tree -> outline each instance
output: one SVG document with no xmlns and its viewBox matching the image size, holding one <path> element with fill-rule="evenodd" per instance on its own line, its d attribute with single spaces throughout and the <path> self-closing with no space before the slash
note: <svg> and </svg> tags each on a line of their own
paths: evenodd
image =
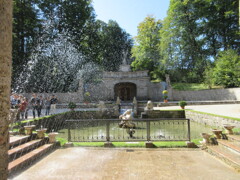
<svg viewBox="0 0 240 180">
<path fill-rule="evenodd" d="M 238 18 L 238 6 L 239 2 L 236 0 L 195 0 L 191 1 L 187 0 L 171 0 L 167 16 L 163 22 L 163 27 L 160 32 L 161 40 L 160 48 L 163 61 L 167 67 L 168 73 L 172 75 L 172 80 L 190 82 L 202 82 L 205 70 L 210 61 L 214 61 L 220 51 L 229 49 L 235 49 L 239 51 L 239 47 Z"/>
<path fill-rule="evenodd" d="M 237 52 L 238 51 L 230 49 L 220 53 L 215 63 L 215 67 L 213 70 L 213 75 L 215 84 L 219 85 L 223 85 L 225 87 L 239 87 L 240 85 L 240 57 Z"/>
<path fill-rule="evenodd" d="M 204 35 L 205 33 L 205 45 L 208 46 L 208 51 L 210 56 L 216 57 L 219 51 L 230 49 L 238 49 L 240 52 L 239 29 L 239 1 L 237 0 L 214 0 L 208 1 L 210 0 L 204 0 L 200 9 L 202 14 L 199 13 Z"/>
<path fill-rule="evenodd" d="M 134 70 L 148 70 L 151 72 L 150 73 L 158 70 L 160 66 L 161 62 L 160 61 L 161 59 L 159 45 L 161 40 L 159 32 L 162 27 L 162 24 L 160 20 L 156 20 L 155 18 L 151 16 L 147 16 L 144 20 L 144 21 L 139 24 L 138 29 L 138 34 L 135 38 L 135 44 L 132 49 L 132 56 L 134 59 L 133 63 L 132 61 L 132 66 Z"/>
<path fill-rule="evenodd" d="M 85 52 L 86 44 L 86 39 L 88 39 L 89 31 L 87 24 L 93 22 L 91 21 L 95 21 L 95 17 L 94 10 L 92 6 L 92 1 L 90 0 L 73 0 L 69 1 L 63 0 L 39 0 L 41 1 L 37 4 L 43 13 L 44 20 L 49 19 L 54 19 L 56 27 L 55 26 L 54 31 L 61 33 L 66 33 L 69 35 L 68 36 L 72 37 L 72 42 L 79 51 L 83 53 Z"/>
<path fill-rule="evenodd" d="M 63 92 L 76 91 L 78 87 L 78 83 L 79 79 L 78 73 L 87 59 L 76 49 L 72 42 L 71 37 L 68 36 L 67 33 L 61 33 L 53 34 L 54 23 L 49 19 L 45 24 L 42 34 L 38 41 L 38 44 L 35 48 L 31 55 L 30 60 L 26 66 L 24 70 L 19 76 L 18 82 L 20 82 L 18 87 L 18 91 L 29 92 Z"/>
<path fill-rule="evenodd" d="M 41 21 L 38 16 L 38 11 L 35 5 L 35 1 L 29 0 L 13 0 L 14 5 L 13 8 L 13 87 L 14 89 L 18 85 L 17 78 L 22 71 L 23 71 L 24 67 L 28 62 L 29 61 L 29 57 L 33 49 L 36 44 L 37 37 L 40 32 L 41 28 Z"/>
<path fill-rule="evenodd" d="M 207 64 L 207 60 L 206 56 L 202 47 L 203 43 L 202 35 L 200 29 L 198 22 L 198 11 L 199 7 L 198 1 L 186 1 L 188 0 L 181 1 L 175 0 L 171 0 L 167 18 L 164 20 L 163 27 L 161 34 L 162 39 L 161 44 L 161 49 L 163 56 L 164 62 L 171 66 L 167 68 L 171 70 L 180 71 L 182 81 L 187 81 L 196 82 L 201 80 L 204 71 Z"/>
<path fill-rule="evenodd" d="M 102 24 L 102 29 L 100 32 L 100 44 L 97 45 L 101 47 L 100 57 L 101 57 L 100 65 L 107 71 L 117 71 L 119 68 L 120 64 L 122 64 L 123 58 L 125 51 L 127 54 L 127 59 L 130 59 L 131 53 L 132 44 L 133 44 L 129 34 L 124 31 L 115 21 L 111 20 L 109 20 L 108 24 Z"/>
<path fill-rule="evenodd" d="M 0 92 L 0 176 L 2 180 L 7 180 L 8 176 L 8 159 L 9 139 L 9 134 L 8 130 L 9 124 L 10 102 L 10 98 L 9 100 L 10 94 L 11 78 L 11 74 L 12 46 L 12 1 L 10 0 L 0 0 L 0 15 L 1 13 L 0 20 L 0 40 L 1 38 L 0 45 L 0 77 L 1 81 Z"/>
</svg>

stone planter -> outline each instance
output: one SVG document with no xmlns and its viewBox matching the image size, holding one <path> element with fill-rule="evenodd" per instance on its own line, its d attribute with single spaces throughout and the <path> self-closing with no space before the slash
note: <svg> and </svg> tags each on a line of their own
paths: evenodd
<svg viewBox="0 0 240 180">
<path fill-rule="evenodd" d="M 55 143 L 56 141 L 56 136 L 59 134 L 57 132 L 53 132 L 48 134 L 49 139 L 49 143 Z"/>
<path fill-rule="evenodd" d="M 216 137 L 217 139 L 221 139 L 222 130 L 213 129 L 212 131 Z"/>
<path fill-rule="evenodd" d="M 34 125 L 30 125 L 28 126 L 24 126 L 24 128 L 26 131 L 26 135 L 32 135 L 32 131 L 34 130 L 36 126 Z"/>
<path fill-rule="evenodd" d="M 48 130 L 45 128 L 41 129 L 36 130 L 37 133 L 37 137 L 40 139 L 42 139 L 46 136 L 45 135 L 44 133 Z"/>
<path fill-rule="evenodd" d="M 208 144 L 210 143 L 210 140 L 209 139 L 211 135 L 210 135 L 207 133 L 201 133 L 201 135 L 203 138 L 203 143 Z"/>
<path fill-rule="evenodd" d="M 230 135 L 234 134 L 233 133 L 232 129 L 236 126 L 233 126 L 228 124 L 224 124 L 224 128 L 226 129 L 228 134 Z"/>
</svg>

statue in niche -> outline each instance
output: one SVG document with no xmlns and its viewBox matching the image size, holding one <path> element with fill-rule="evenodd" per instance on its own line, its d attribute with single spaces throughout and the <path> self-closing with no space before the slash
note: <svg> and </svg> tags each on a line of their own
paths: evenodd
<svg viewBox="0 0 240 180">
<path fill-rule="evenodd" d="M 166 74 L 165 77 L 166 77 L 166 81 L 167 87 L 171 87 L 170 77 L 169 74 Z"/>
<path fill-rule="evenodd" d="M 123 65 L 127 65 L 127 59 L 128 51 L 126 50 L 127 51 L 123 51 Z"/>
</svg>

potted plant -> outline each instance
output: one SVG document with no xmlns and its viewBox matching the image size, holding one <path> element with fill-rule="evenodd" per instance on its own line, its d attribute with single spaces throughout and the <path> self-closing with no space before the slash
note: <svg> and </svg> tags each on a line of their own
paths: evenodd
<svg viewBox="0 0 240 180">
<path fill-rule="evenodd" d="M 180 100 L 179 105 L 182 109 L 185 109 L 185 107 L 187 104 L 187 102 L 185 101 L 181 101 Z"/>
<path fill-rule="evenodd" d="M 168 99 L 168 92 L 169 91 L 165 90 L 163 92 L 162 90 L 163 98 L 164 98 L 164 102 L 167 103 L 168 101 L 167 97 Z"/>
<path fill-rule="evenodd" d="M 90 93 L 89 92 L 85 92 L 84 95 L 84 100 L 85 104 L 88 104 L 90 100 Z"/>
<path fill-rule="evenodd" d="M 70 110 L 74 111 L 74 110 L 76 107 L 76 103 L 72 102 L 69 102 L 68 107 Z"/>
</svg>

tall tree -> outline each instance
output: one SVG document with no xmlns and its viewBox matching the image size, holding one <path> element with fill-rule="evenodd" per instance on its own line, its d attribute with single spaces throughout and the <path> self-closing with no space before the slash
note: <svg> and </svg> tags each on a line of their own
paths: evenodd
<svg viewBox="0 0 240 180">
<path fill-rule="evenodd" d="M 100 63 L 103 68 L 108 71 L 117 71 L 119 68 L 120 64 L 122 64 L 123 60 L 124 53 L 127 53 L 127 58 L 129 61 L 130 57 L 130 53 L 132 46 L 133 43 L 131 38 L 129 34 L 124 31 L 117 23 L 116 21 L 110 20 L 109 20 L 108 24 L 104 25 L 103 23 L 102 26 L 102 30 L 100 33 L 101 40 L 99 46 L 102 46 L 101 49 L 100 55 L 102 60 Z"/>
<path fill-rule="evenodd" d="M 35 5 L 35 1 L 29 0 L 13 0 L 14 5 L 13 8 L 13 86 L 17 86 L 18 85 L 17 78 L 22 71 L 29 60 L 29 57 L 33 49 L 33 48 L 36 44 L 37 37 L 40 31 L 41 27 L 41 21 L 38 16 L 38 11 Z"/>
<path fill-rule="evenodd" d="M 1 38 L 0 45 L 0 77 L 1 81 L 0 82 L 0 176 L 2 180 L 7 180 L 8 176 L 8 159 L 9 139 L 9 134 L 8 130 L 9 124 L 10 102 L 10 98 L 11 74 L 11 70 L 12 62 L 11 64 L 12 56 L 12 0 L 0 0 L 0 40 Z"/>
<path fill-rule="evenodd" d="M 201 2 L 197 2 L 202 5 L 199 9 L 199 20 L 201 23 L 203 34 L 205 37 L 205 44 L 208 48 L 209 56 L 216 57 L 219 51 L 230 49 L 236 49 L 240 52 L 239 25 L 239 1 L 237 0 L 205 0 Z"/>
<path fill-rule="evenodd" d="M 144 20 L 144 21 L 139 24 L 138 29 L 138 34 L 135 38 L 135 44 L 133 48 L 132 49 L 132 55 L 134 59 L 132 66 L 134 70 L 148 70 L 151 72 L 155 71 L 159 68 L 161 63 L 160 62 L 161 59 L 159 45 L 161 40 L 159 32 L 162 27 L 162 24 L 160 20 L 156 20 L 155 18 L 151 16 L 147 16 Z"/>
<path fill-rule="evenodd" d="M 207 64 L 206 57 L 202 48 L 203 41 L 201 37 L 201 32 L 198 26 L 198 16 L 196 12 L 199 7 L 192 1 L 182 0 L 184 1 L 171 0 L 167 18 L 164 20 L 163 29 L 161 32 L 162 39 L 163 38 L 161 46 L 162 51 L 165 61 L 174 66 L 169 69 L 178 69 L 182 75 L 181 78 L 187 81 L 198 81 L 201 77 Z"/>
<path fill-rule="evenodd" d="M 39 0 L 41 1 L 37 4 L 43 13 L 42 14 L 45 19 L 55 19 L 53 20 L 57 22 L 53 25 L 57 25 L 54 30 L 56 32 L 63 33 L 68 33 L 69 36 L 72 37 L 73 43 L 76 45 L 74 46 L 80 50 L 78 51 L 84 52 L 85 44 L 87 38 L 88 40 L 88 34 L 89 36 L 87 25 L 90 22 L 95 21 L 95 15 L 94 10 L 92 6 L 92 0 L 73 0 L 69 1 L 63 0 Z"/>
</svg>

